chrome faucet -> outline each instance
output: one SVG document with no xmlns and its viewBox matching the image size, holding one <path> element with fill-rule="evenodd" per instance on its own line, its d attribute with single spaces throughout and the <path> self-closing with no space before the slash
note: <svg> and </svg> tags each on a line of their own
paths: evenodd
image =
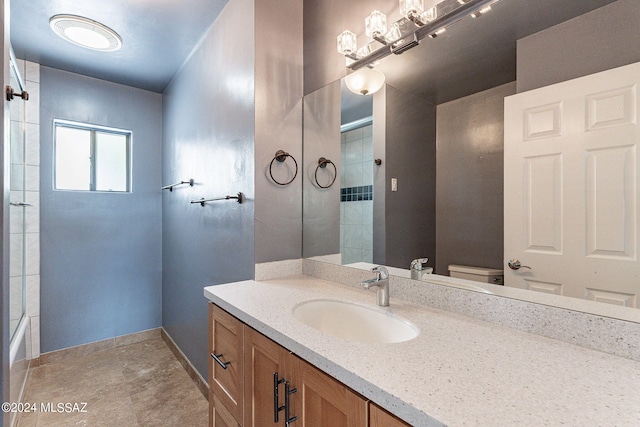
<svg viewBox="0 0 640 427">
<path fill-rule="evenodd" d="M 418 258 L 420 259 L 415 259 L 411 262 L 410 266 L 411 274 L 411 279 L 420 280 L 422 279 L 423 269 L 423 268 L 426 264 L 428 260 L 428 258 Z"/>
<path fill-rule="evenodd" d="M 377 305 L 382 306 L 389 306 L 389 273 L 387 269 L 383 266 L 378 266 L 371 269 L 372 272 L 376 273 L 376 277 L 368 280 L 362 281 L 361 284 L 365 289 L 370 289 L 370 287 L 377 287 L 376 291 L 376 295 Z"/>
</svg>

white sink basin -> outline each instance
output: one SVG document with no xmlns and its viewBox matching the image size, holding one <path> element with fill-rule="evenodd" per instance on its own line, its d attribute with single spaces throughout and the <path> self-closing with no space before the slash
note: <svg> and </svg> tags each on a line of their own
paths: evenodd
<svg viewBox="0 0 640 427">
<path fill-rule="evenodd" d="M 376 307 L 368 307 L 336 300 L 321 299 L 306 301 L 295 306 L 293 310 L 294 317 L 307 325 L 327 334 L 347 340 L 371 343 L 396 343 L 410 340 L 418 336 L 420 332 L 419 328 L 411 322 L 399 316 L 388 313 Z"/>
</svg>

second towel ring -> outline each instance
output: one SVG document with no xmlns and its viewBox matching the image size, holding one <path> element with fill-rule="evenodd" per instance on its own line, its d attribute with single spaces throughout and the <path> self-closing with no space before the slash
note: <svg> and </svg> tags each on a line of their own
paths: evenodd
<svg viewBox="0 0 640 427">
<path fill-rule="evenodd" d="M 269 168 L 269 173 L 272 180 L 277 184 L 282 186 L 290 184 L 296 178 L 298 171 L 298 166 L 297 162 L 294 157 L 290 154 L 282 150 L 278 150 L 273 158 L 270 163 Z M 281 163 L 285 162 L 287 157 L 290 157 L 294 161 L 295 167 L 295 172 L 293 177 L 288 181 L 283 183 L 276 180 L 272 173 L 272 166 L 276 160 Z"/>
<path fill-rule="evenodd" d="M 315 171 L 314 177 L 315 181 L 318 186 L 319 187 L 324 189 L 327 188 L 331 187 L 335 181 L 337 177 L 337 168 L 335 164 L 330 160 L 323 157 L 318 158 L 318 164 Z M 317 175 L 320 168 L 326 168 L 327 164 L 329 164 L 333 165 L 334 171 L 334 175 L 332 181 L 326 186 L 321 185 L 318 181 Z"/>
</svg>

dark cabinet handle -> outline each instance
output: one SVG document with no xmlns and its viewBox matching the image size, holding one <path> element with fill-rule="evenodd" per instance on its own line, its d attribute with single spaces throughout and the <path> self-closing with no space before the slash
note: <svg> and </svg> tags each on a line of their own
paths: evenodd
<svg viewBox="0 0 640 427">
<path fill-rule="evenodd" d="M 291 424 L 299 418 L 296 416 L 290 417 L 290 395 L 297 392 L 297 388 L 291 388 L 288 380 L 285 384 L 285 416 L 286 420 L 285 425 L 286 427 L 290 427 Z"/>
<path fill-rule="evenodd" d="M 278 373 L 274 371 L 273 375 L 274 381 L 273 380 L 274 388 L 274 423 L 279 423 L 279 412 L 286 408 L 284 406 L 279 406 L 279 385 L 286 381 L 284 378 L 280 379 L 278 377 Z"/>
<path fill-rule="evenodd" d="M 231 363 L 230 361 L 224 362 L 220 359 L 223 357 L 223 354 L 215 355 L 217 354 L 211 353 L 211 357 L 224 369 L 226 370 L 228 365 Z"/>
</svg>

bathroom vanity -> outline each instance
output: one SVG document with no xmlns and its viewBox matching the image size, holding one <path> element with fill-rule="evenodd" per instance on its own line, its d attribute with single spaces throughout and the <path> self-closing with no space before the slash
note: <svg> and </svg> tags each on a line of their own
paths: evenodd
<svg viewBox="0 0 640 427">
<path fill-rule="evenodd" d="M 278 425 L 284 425 L 288 416 L 292 426 L 303 425 L 302 417 L 319 422 L 325 417 L 325 425 L 368 426 L 502 425 L 640 425 L 640 363 L 635 361 L 396 298 L 391 287 L 390 307 L 375 306 L 375 294 L 358 288 L 302 275 L 278 279 L 239 282 L 205 288 L 204 292 L 210 303 L 210 350 L 217 359 L 210 358 L 209 374 L 212 425 L 252 426 L 278 417 Z M 296 318 L 295 311 L 313 301 L 329 301 L 325 315 L 327 321 L 335 317 L 330 304 L 343 303 L 378 313 L 382 323 L 386 316 L 405 322 L 420 331 L 414 339 L 392 343 L 361 336 L 338 338 L 331 329 L 321 333 L 322 322 L 311 325 Z M 355 320 L 346 325 L 348 329 L 360 329 Z"/>
<path fill-rule="evenodd" d="M 210 398 L 210 425 L 215 426 L 263 425 L 268 420 L 274 420 L 274 424 L 287 425 L 296 421 L 301 425 L 310 425 L 311 420 L 319 425 L 365 426 L 369 425 L 402 426 L 407 425 L 368 401 L 335 379 L 306 362 L 280 345 L 239 320 L 212 303 L 209 307 L 210 341 L 211 359 L 209 368 Z M 377 420 L 388 419 L 384 424 L 372 424 L 367 421 L 370 404 Z"/>
</svg>

